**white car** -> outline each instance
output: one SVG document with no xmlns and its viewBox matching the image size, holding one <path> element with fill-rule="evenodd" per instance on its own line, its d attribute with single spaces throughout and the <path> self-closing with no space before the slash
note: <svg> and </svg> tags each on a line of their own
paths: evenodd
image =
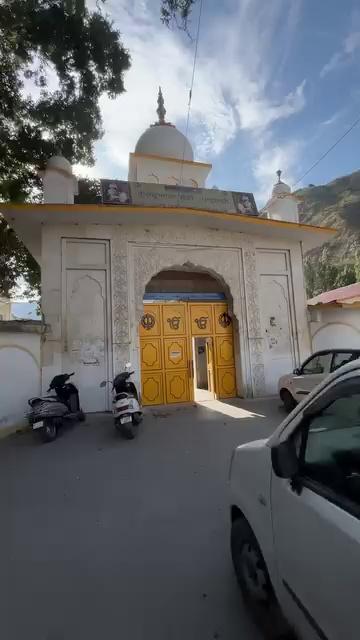
<svg viewBox="0 0 360 640">
<path fill-rule="evenodd" d="M 319 351 L 310 356 L 300 367 L 295 369 L 293 373 L 284 375 L 279 379 L 278 386 L 279 395 L 286 409 L 290 411 L 321 382 L 325 379 L 327 375 L 347 363 L 360 357 L 360 350 L 354 349 L 328 349 L 330 350 Z"/>
<path fill-rule="evenodd" d="M 230 470 L 231 510 L 231 546 L 234 568 L 244 594 L 250 602 L 272 612 L 281 610 L 298 637 L 304 640 L 358 640 L 360 636 L 359 625 L 360 563 L 360 360 L 355 360 L 332 373 L 295 408 L 269 439 L 256 441 L 240 446 L 233 453 Z"/>
</svg>

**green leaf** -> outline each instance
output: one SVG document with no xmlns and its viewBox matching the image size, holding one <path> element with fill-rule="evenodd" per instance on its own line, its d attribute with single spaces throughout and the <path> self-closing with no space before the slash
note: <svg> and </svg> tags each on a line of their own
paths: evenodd
<svg viewBox="0 0 360 640">
<path fill-rule="evenodd" d="M 104 94 L 114 99 L 124 91 L 124 74 L 130 66 L 130 57 L 110 19 L 103 11 L 100 0 L 94 10 L 88 10 L 85 0 L 0 0 L 0 200 L 20 202 L 39 200 L 42 186 L 37 171 L 43 168 L 48 158 L 55 154 L 62 154 L 72 163 L 93 164 L 94 143 L 104 135 L 98 99 Z M 24 277 L 30 291 L 38 291 L 40 278 L 38 265 L 4 220 L 0 218 L 0 290 L 7 295 L 13 291 L 20 276 Z M 31 82 L 39 89 L 30 96 L 24 90 Z"/>
</svg>

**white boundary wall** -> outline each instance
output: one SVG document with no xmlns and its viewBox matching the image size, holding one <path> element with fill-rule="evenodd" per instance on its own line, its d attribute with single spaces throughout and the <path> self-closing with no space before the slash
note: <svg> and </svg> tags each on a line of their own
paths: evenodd
<svg viewBox="0 0 360 640">
<path fill-rule="evenodd" d="M 0 435 L 27 425 L 24 415 L 28 408 L 27 402 L 29 398 L 40 394 L 41 388 L 41 337 L 43 328 L 40 321 L 0 321 Z"/>
</svg>

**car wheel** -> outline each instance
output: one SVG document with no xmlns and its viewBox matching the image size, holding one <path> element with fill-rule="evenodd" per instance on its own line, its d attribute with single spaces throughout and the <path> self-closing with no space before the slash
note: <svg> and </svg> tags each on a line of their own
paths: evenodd
<svg viewBox="0 0 360 640">
<path fill-rule="evenodd" d="M 273 590 L 266 565 L 256 538 L 246 519 L 241 517 L 232 522 L 231 535 L 231 553 L 236 577 L 242 591 L 245 602 L 248 606 L 249 612 L 255 623 L 269 640 L 294 640 L 293 633 L 283 616 Z"/>
<path fill-rule="evenodd" d="M 272 596 L 272 591 L 267 569 L 260 548 L 254 535 L 250 527 L 242 517 L 233 522 L 231 532 L 231 552 L 235 573 L 239 584 L 246 598 L 258 603 L 269 603 Z"/>
<path fill-rule="evenodd" d="M 297 406 L 297 402 L 296 401 L 290 392 L 286 389 L 282 389 L 280 392 L 280 397 L 283 403 L 285 408 L 289 413 Z"/>
<path fill-rule="evenodd" d="M 54 421 L 52 420 L 46 420 L 44 426 L 41 430 L 41 436 L 43 443 L 47 443 L 51 442 L 55 440 L 57 436 L 57 427 Z"/>
</svg>

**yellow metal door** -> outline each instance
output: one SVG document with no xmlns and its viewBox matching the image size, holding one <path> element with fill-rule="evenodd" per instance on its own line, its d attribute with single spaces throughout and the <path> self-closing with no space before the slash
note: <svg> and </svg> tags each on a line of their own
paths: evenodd
<svg viewBox="0 0 360 640">
<path fill-rule="evenodd" d="M 150 372 L 142 370 L 142 401 L 144 405 L 156 405 L 164 403 L 163 384 L 163 373 L 154 371 Z"/>
<path fill-rule="evenodd" d="M 165 369 L 188 369 L 187 350 L 187 338 L 180 336 L 176 338 L 164 338 L 164 363 Z"/>
<path fill-rule="evenodd" d="M 167 403 L 189 402 L 190 398 L 190 369 L 188 357 L 187 315 L 187 307 L 186 303 L 173 303 L 169 304 L 165 303 L 162 307 L 162 320 L 163 346 L 166 399 Z"/>
<path fill-rule="evenodd" d="M 215 303 L 213 307 L 215 342 L 216 366 L 216 374 L 217 394 L 219 398 L 228 398 L 236 396 L 236 378 L 233 333 L 233 322 L 226 303 Z"/>
<path fill-rule="evenodd" d="M 167 403 L 180 403 L 189 401 L 189 370 L 176 370 L 174 371 L 166 371 L 165 375 L 166 383 L 166 397 Z"/>
<path fill-rule="evenodd" d="M 213 305 L 214 317 L 214 325 L 216 334 L 232 334 L 233 330 L 232 319 L 228 311 L 228 305 L 225 303 L 216 303 Z"/>
<path fill-rule="evenodd" d="M 226 366 L 228 367 L 234 365 L 234 358 L 233 339 L 233 335 L 223 335 L 215 337 L 216 345 L 216 349 L 217 367 Z"/>
<path fill-rule="evenodd" d="M 142 397 L 144 405 L 153 405 L 167 403 L 189 402 L 193 397 L 193 367 L 191 341 L 194 336 L 204 336 L 206 340 L 206 349 L 209 389 L 220 398 L 228 398 L 236 395 L 236 380 L 232 320 L 226 303 L 180 303 L 169 303 L 145 304 L 139 328 L 142 384 Z"/>
<path fill-rule="evenodd" d="M 236 396 L 236 377 L 234 368 L 220 367 L 217 370 L 217 378 L 218 394 L 219 398 L 230 398 Z"/>
<path fill-rule="evenodd" d="M 144 305 L 144 311 L 139 325 L 140 343 L 142 401 L 144 405 L 155 405 L 164 403 L 164 385 L 163 366 L 161 330 L 162 326 L 161 317 L 161 307 L 157 304 Z"/>
<path fill-rule="evenodd" d="M 215 394 L 214 366 L 214 358 L 213 343 L 213 339 L 214 338 L 210 337 L 206 339 L 206 355 L 207 363 L 208 385 L 208 392 Z"/>
<path fill-rule="evenodd" d="M 162 363 L 161 350 L 162 352 L 161 337 L 157 338 L 153 337 L 155 338 L 141 339 L 140 349 L 141 351 L 141 366 L 143 371 L 162 370 Z"/>
<path fill-rule="evenodd" d="M 188 354 L 188 336 L 187 307 L 186 303 L 161 303 L 157 304 L 144 304 L 144 311 L 140 324 L 140 349 L 143 405 L 153 405 L 166 403 L 185 402 L 190 401 L 192 388 L 190 384 L 191 370 L 191 364 Z"/>
<path fill-rule="evenodd" d="M 140 337 L 144 337 L 148 338 L 154 336 L 161 336 L 161 309 L 160 305 L 149 304 L 144 306 L 144 312 L 141 319 L 140 324 Z"/>
<path fill-rule="evenodd" d="M 186 303 L 179 303 L 172 304 L 165 304 L 162 306 L 163 326 L 163 336 L 177 336 L 181 335 L 185 336 L 187 332 L 187 323 L 186 319 L 187 313 L 187 307 Z"/>
<path fill-rule="evenodd" d="M 206 336 L 211 336 L 213 332 L 212 308 L 212 304 L 207 304 L 189 303 L 190 311 L 191 336 L 197 336 L 201 335 Z"/>
</svg>

